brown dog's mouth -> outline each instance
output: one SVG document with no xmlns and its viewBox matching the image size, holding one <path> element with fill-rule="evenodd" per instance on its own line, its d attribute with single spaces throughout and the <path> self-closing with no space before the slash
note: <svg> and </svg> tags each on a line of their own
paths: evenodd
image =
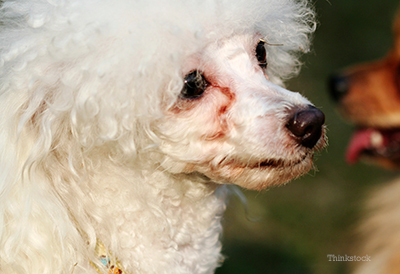
<svg viewBox="0 0 400 274">
<path fill-rule="evenodd" d="M 353 135 L 349 143 L 346 154 L 346 159 L 348 163 L 353 164 L 357 162 L 361 156 L 365 155 L 371 157 L 377 157 L 384 158 L 392 160 L 400 160 L 400 128 L 383 129 L 371 128 L 362 128 L 357 130 Z"/>
</svg>

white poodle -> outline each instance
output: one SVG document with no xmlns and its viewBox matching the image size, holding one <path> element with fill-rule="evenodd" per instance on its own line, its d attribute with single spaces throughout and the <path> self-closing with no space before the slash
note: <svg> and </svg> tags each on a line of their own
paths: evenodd
<svg viewBox="0 0 400 274">
<path fill-rule="evenodd" d="M 282 184 L 309 171 L 312 166 L 313 153 L 325 145 L 324 115 L 302 96 L 276 85 L 299 70 L 298 52 L 305 52 L 309 46 L 309 36 L 314 30 L 314 14 L 304 0 L 9 0 L 2 4 L 0 17 L 0 272 L 9 274 L 102 273 L 212 273 L 221 262 L 220 248 L 221 217 L 225 207 L 225 184 L 232 183 L 246 188 L 260 190 L 268 186 Z"/>
</svg>

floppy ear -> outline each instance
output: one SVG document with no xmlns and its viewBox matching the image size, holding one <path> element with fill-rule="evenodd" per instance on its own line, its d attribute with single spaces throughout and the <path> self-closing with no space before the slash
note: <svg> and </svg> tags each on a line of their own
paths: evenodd
<svg viewBox="0 0 400 274">
<path fill-rule="evenodd" d="M 52 179 L 52 175 L 45 171 L 50 159 L 46 159 L 49 152 L 53 137 L 51 133 L 43 134 L 34 125 L 34 119 L 40 120 L 39 116 L 46 111 L 45 106 L 30 101 L 26 93 L 16 90 L 5 90 L 0 96 L 0 115 L 2 119 L 0 123 L 0 262 L 2 271 L 30 273 L 49 273 L 49 268 L 65 269 L 67 274 L 71 266 L 64 263 L 78 261 L 75 255 L 77 248 L 82 240 L 71 219 L 68 212 L 61 199 L 57 196 Z M 17 261 L 19 269 L 12 269 Z M 60 177 L 63 172 L 59 169 Z"/>
</svg>

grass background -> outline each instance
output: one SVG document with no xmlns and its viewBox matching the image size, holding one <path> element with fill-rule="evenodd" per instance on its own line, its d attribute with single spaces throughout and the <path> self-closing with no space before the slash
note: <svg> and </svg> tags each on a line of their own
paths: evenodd
<svg viewBox="0 0 400 274">
<path fill-rule="evenodd" d="M 224 221 L 225 227 L 223 240 L 224 246 L 223 251 L 227 258 L 223 266 L 217 270 L 217 274 L 256 273 L 289 274 L 340 274 L 349 273 L 349 267 L 347 263 L 328 261 L 327 254 L 357 255 L 353 249 L 355 240 L 354 228 L 360 218 L 362 201 L 373 188 L 383 184 L 395 176 L 396 172 L 385 171 L 362 163 L 350 167 L 344 161 L 344 152 L 353 127 L 347 124 L 335 111 L 335 104 L 330 100 L 327 88 L 327 82 L 329 75 L 351 64 L 378 59 L 385 55 L 392 45 L 391 27 L 399 2 L 392 0 L 321 0 L 313 2 L 317 10 L 319 24 L 315 35 L 313 51 L 303 58 L 305 65 L 299 77 L 289 82 L 288 88 L 302 93 L 325 112 L 328 129 L 329 147 L 320 154 L 316 161 L 318 172 L 312 172 L 304 177 L 285 186 L 271 189 L 263 192 L 243 191 L 248 199 L 247 213 L 243 204 L 232 196 Z"/>
</svg>

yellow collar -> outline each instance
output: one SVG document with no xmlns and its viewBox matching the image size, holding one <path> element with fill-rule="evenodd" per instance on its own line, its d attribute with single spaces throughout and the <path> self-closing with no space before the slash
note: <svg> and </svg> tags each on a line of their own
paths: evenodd
<svg viewBox="0 0 400 274">
<path fill-rule="evenodd" d="M 97 272 L 101 274 L 106 274 L 101 271 L 101 270 L 104 266 L 108 270 L 107 274 L 129 274 L 123 270 L 119 261 L 113 256 L 111 252 L 107 250 L 103 243 L 99 240 L 97 240 L 95 251 L 96 255 L 99 259 L 102 265 L 101 267 L 100 267 L 91 261 L 90 262 L 91 265 L 95 268 Z"/>
</svg>

